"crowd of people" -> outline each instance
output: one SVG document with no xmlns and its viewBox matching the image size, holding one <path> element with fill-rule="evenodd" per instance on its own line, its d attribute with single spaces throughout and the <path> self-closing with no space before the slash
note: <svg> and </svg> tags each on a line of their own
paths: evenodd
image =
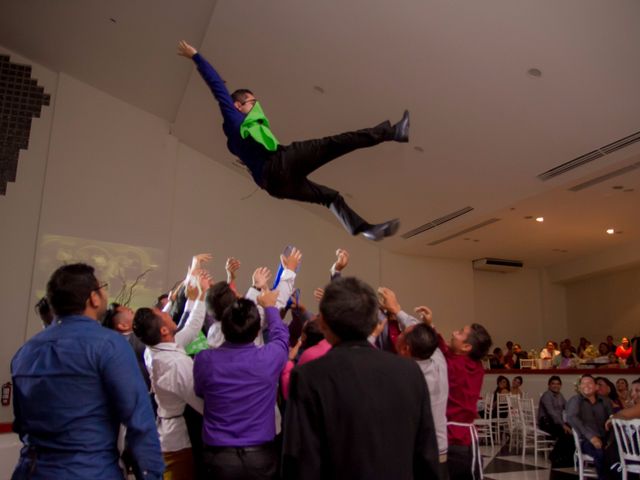
<svg viewBox="0 0 640 480">
<path fill-rule="evenodd" d="M 432 311 L 427 306 L 416 307 L 414 316 L 403 309 L 394 291 L 383 286 L 376 290 L 357 278 L 343 276 L 350 254 L 338 249 L 329 284 L 313 293 L 319 302 L 317 315 L 302 306 L 295 283 L 302 255 L 295 247 L 281 257 L 281 267 L 274 280 L 266 267 L 254 269 L 249 290 L 240 296 L 235 281 L 241 263 L 232 257 L 226 261 L 227 279 L 215 282 L 205 268 L 211 255 L 194 255 L 185 279 L 154 305 L 133 310 L 126 305 L 108 304 L 107 284 L 97 279 L 94 268 L 85 264 L 67 264 L 54 271 L 47 284 L 47 296 L 37 306 L 46 327 L 20 347 L 10 364 L 14 386 L 14 429 L 24 444 L 13 479 L 94 478 L 237 479 L 477 478 L 480 457 L 473 439 L 473 424 L 484 375 L 482 361 L 492 345 L 489 333 L 479 324 L 462 325 L 447 342 L 434 326 Z"/>
<path fill-rule="evenodd" d="M 613 368 L 629 366 L 636 367 L 640 364 L 640 336 L 635 336 L 630 341 L 628 337 L 622 337 L 620 343 L 616 345 L 612 336 L 608 335 L 605 341 L 599 343 L 597 348 L 588 340 L 584 337 L 580 338 L 578 346 L 574 346 L 568 337 L 559 343 L 549 340 L 545 346 L 539 352 L 535 350 L 525 351 L 520 344 L 510 341 L 506 342 L 506 351 L 499 347 L 494 348 L 489 358 L 489 365 L 491 369 L 506 369 L 521 368 L 521 359 L 533 359 L 540 360 L 543 368 L 558 368 L 565 369 L 576 368 L 582 365 L 590 367 L 606 367 Z"/>
</svg>

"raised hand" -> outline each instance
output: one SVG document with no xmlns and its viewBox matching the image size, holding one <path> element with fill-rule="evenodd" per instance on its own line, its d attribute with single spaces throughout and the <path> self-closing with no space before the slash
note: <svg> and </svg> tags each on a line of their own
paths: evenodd
<svg viewBox="0 0 640 480">
<path fill-rule="evenodd" d="M 240 261 L 235 258 L 231 257 L 226 260 L 225 269 L 227 273 L 227 283 L 231 283 L 235 280 L 237 271 L 241 265 Z"/>
<path fill-rule="evenodd" d="M 286 257 L 283 255 L 280 256 L 281 263 L 283 268 L 293 271 L 296 270 L 302 258 L 302 254 L 297 248 L 293 247 L 290 254 Z"/>
<path fill-rule="evenodd" d="M 381 307 L 386 311 L 391 314 L 396 315 L 401 311 L 401 307 L 397 299 L 396 295 L 393 291 L 386 287 L 379 287 L 377 291 Z"/>
<path fill-rule="evenodd" d="M 337 258 L 335 262 L 332 267 L 332 270 L 336 272 L 340 272 L 347 267 L 349 259 L 349 254 L 346 250 L 342 249 L 338 249 L 336 252 L 336 256 Z"/>
<path fill-rule="evenodd" d="M 264 308 L 271 307 L 275 307 L 278 296 L 278 290 L 272 290 L 264 289 L 261 293 L 257 298 L 258 304 Z"/>
<path fill-rule="evenodd" d="M 178 44 L 177 54 L 181 56 L 183 56 L 190 59 L 191 58 L 197 53 L 196 49 L 185 41 L 181 40 Z"/>
<path fill-rule="evenodd" d="M 271 273 L 269 269 L 265 267 L 258 267 L 254 272 L 252 276 L 253 287 L 259 290 L 263 290 L 267 288 L 267 283 L 271 277 Z"/>
<path fill-rule="evenodd" d="M 294 346 L 289 348 L 289 357 L 288 357 L 290 361 L 295 361 L 302 343 L 302 339 L 298 339 L 298 340 Z"/>
<path fill-rule="evenodd" d="M 324 289 L 319 287 L 315 289 L 313 293 L 314 298 L 319 302 L 321 301 L 324 295 Z"/>
<path fill-rule="evenodd" d="M 433 321 L 433 316 L 432 312 L 430 308 L 426 306 L 419 306 L 414 309 L 415 313 L 419 316 L 420 320 L 427 325 L 431 326 Z"/>
<path fill-rule="evenodd" d="M 189 275 L 195 275 L 195 271 L 201 268 L 202 264 L 209 262 L 213 258 L 210 253 L 202 253 L 193 256 L 189 270 Z"/>
</svg>

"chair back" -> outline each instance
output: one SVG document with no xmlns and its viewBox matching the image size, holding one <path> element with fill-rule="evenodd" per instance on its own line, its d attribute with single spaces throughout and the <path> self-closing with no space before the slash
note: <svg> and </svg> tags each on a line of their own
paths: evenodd
<svg viewBox="0 0 640 480">
<path fill-rule="evenodd" d="M 520 368 L 523 369 L 531 369 L 535 368 L 536 364 L 535 359 L 520 359 Z"/>
<path fill-rule="evenodd" d="M 492 415 L 493 405 L 493 393 L 489 392 L 485 394 L 484 403 L 484 411 L 483 418 L 486 419 L 490 419 Z"/>
<path fill-rule="evenodd" d="M 506 393 L 502 394 L 498 393 L 496 400 L 496 416 L 499 418 L 504 418 L 508 417 L 509 411 L 509 397 L 511 397 L 511 393 Z"/>
<path fill-rule="evenodd" d="M 619 419 L 612 420 L 621 463 L 624 469 L 626 463 L 640 463 L 640 419 L 627 420 Z"/>
</svg>

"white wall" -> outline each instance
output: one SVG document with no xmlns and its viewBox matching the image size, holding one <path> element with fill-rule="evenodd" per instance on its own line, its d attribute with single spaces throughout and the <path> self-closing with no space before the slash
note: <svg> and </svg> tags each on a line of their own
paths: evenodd
<svg viewBox="0 0 640 480">
<path fill-rule="evenodd" d="M 612 272 L 572 282 L 567 284 L 567 319 L 570 330 L 574 332 L 579 332 L 579 336 L 584 336 L 597 346 L 598 342 L 605 341 L 607 335 L 613 335 L 616 343 L 619 343 L 622 336 L 632 337 L 640 334 L 640 266 L 625 270 Z"/>
<path fill-rule="evenodd" d="M 506 273 L 475 271 L 474 276 L 476 321 L 486 327 L 492 335 L 494 347 L 498 346 L 505 350 L 506 341 L 511 340 L 522 345 L 525 350 L 535 348 L 539 350 L 549 338 L 560 341 L 566 337 L 568 332 L 565 316 L 564 287 L 550 283 L 544 269 L 526 268 L 518 272 Z"/>
</svg>

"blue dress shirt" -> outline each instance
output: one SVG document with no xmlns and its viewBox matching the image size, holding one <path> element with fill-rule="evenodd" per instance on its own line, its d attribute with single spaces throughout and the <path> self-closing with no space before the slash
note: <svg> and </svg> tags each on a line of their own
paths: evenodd
<svg viewBox="0 0 640 480">
<path fill-rule="evenodd" d="M 126 339 L 114 331 L 104 328 L 96 321 L 87 317 L 78 315 L 59 318 L 52 326 L 39 333 L 22 346 L 11 361 L 11 371 L 15 388 L 14 401 L 14 430 L 19 434 L 24 446 L 13 478 L 48 479 L 123 479 L 118 463 L 119 454 L 116 444 L 120 423 L 126 426 L 128 443 L 137 462 L 147 479 L 161 479 L 164 466 L 159 441 L 148 393 L 133 352 Z"/>
</svg>

